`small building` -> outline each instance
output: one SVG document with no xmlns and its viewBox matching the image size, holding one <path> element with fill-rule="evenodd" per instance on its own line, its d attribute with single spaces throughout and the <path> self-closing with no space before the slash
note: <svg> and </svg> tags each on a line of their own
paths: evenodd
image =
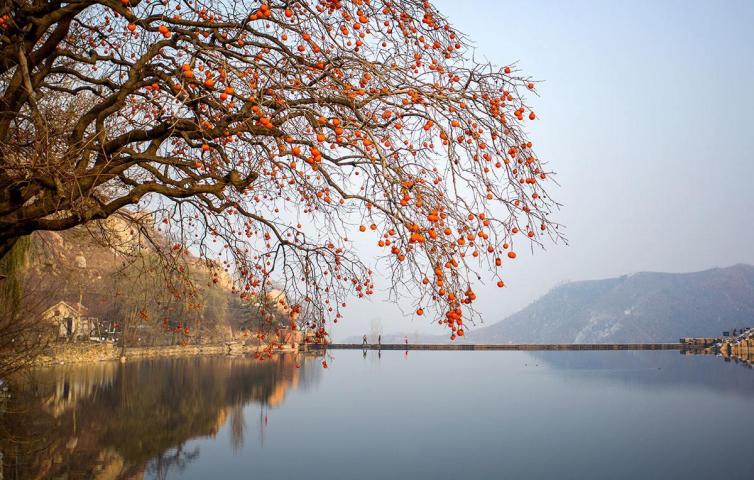
<svg viewBox="0 0 754 480">
<path fill-rule="evenodd" d="M 63 301 L 59 301 L 42 313 L 42 318 L 52 324 L 55 335 L 58 339 L 72 340 L 81 339 L 89 339 L 90 335 L 97 329 L 98 318 L 94 317 L 88 316 L 88 309 L 80 303 L 71 304 Z"/>
</svg>

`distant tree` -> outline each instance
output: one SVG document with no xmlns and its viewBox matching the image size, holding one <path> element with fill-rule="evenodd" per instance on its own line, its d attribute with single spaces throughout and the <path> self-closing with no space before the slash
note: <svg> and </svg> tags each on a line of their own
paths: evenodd
<svg viewBox="0 0 754 480">
<path fill-rule="evenodd" d="M 253 295 L 243 299 L 239 299 L 232 305 L 234 315 L 238 316 L 241 320 L 238 327 L 242 329 L 266 335 L 275 333 L 278 328 L 290 326 L 291 322 L 290 315 L 286 314 L 283 310 L 276 307 L 276 300 L 270 296 Z"/>
<path fill-rule="evenodd" d="M 523 97 L 536 86 L 513 66 L 499 68 L 474 60 L 466 41 L 427 0 L 206 0 L 9 0 L 0 7 L 0 257 L 20 238 L 38 230 L 61 230 L 117 214 L 158 221 L 174 239 L 173 252 L 193 251 L 230 271 L 241 296 L 264 294 L 274 278 L 319 327 L 328 318 L 339 319 L 347 295 L 365 296 L 373 293 L 372 272 L 355 250 L 350 233 L 357 228 L 386 250 L 384 261 L 394 287 L 409 286 L 420 315 L 429 307 L 452 332 L 462 333 L 462 308 L 477 297 L 469 286 L 477 271 L 490 269 L 499 285 L 502 259 L 515 258 L 513 242 L 539 242 L 542 236 L 560 237 L 548 214 L 555 205 L 542 188 L 551 174 L 535 154 L 523 130 L 523 121 L 537 118 Z"/>
<path fill-rule="evenodd" d="M 120 323 L 125 334 L 122 338 L 126 344 L 138 343 L 155 344 L 196 343 L 225 339 L 228 325 L 228 309 L 233 298 L 229 289 L 213 287 L 211 273 L 194 259 L 181 264 L 182 273 L 169 270 L 155 253 L 142 252 L 129 258 L 127 262 L 112 275 L 114 292 L 107 318 Z"/>
</svg>

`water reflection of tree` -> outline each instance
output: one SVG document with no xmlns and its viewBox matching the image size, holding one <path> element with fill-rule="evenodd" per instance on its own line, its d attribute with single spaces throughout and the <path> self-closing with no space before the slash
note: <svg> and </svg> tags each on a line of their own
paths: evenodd
<svg viewBox="0 0 754 480">
<path fill-rule="evenodd" d="M 243 447 L 246 429 L 246 423 L 244 415 L 243 406 L 241 405 L 235 405 L 231 412 L 230 425 L 231 439 L 231 443 L 234 453 L 239 452 Z"/>
<path fill-rule="evenodd" d="M 168 473 L 172 470 L 176 470 L 179 472 L 183 472 L 188 464 L 199 457 L 199 447 L 186 451 L 184 449 L 185 444 L 182 443 L 177 446 L 162 453 L 148 463 L 146 468 L 146 472 L 154 476 L 155 480 L 164 480 L 168 478 Z"/>
<path fill-rule="evenodd" d="M 318 380 L 319 369 L 314 362 L 300 361 L 301 368 L 297 369 L 292 356 L 281 356 L 263 363 L 250 358 L 215 358 L 207 357 L 148 360 L 121 365 L 105 364 L 98 369 L 90 367 L 41 371 L 31 379 L 19 379 L 14 389 L 16 395 L 6 414 L 0 414 L 0 447 L 4 453 L 5 472 L 15 472 L 5 478 L 42 478 L 66 474 L 68 478 L 95 478 L 107 469 L 112 479 L 143 473 L 147 467 L 162 472 L 185 464 L 195 458 L 182 448 L 186 441 L 199 436 L 214 436 L 229 418 L 233 449 L 239 449 L 243 446 L 246 429 L 242 408 L 251 402 L 266 406 L 280 405 L 290 387 L 307 386 Z"/>
</svg>

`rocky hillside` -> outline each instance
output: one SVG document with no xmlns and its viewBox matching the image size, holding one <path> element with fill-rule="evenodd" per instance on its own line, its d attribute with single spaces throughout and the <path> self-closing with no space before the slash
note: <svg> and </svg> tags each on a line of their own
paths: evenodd
<svg viewBox="0 0 754 480">
<path fill-rule="evenodd" d="M 25 316 L 39 319 L 45 310 L 62 301 L 72 305 L 82 305 L 83 315 L 128 326 L 127 339 L 146 344 L 171 344 L 179 340 L 208 341 L 227 337 L 229 327 L 237 331 L 256 318 L 254 312 L 239 303 L 237 295 L 232 292 L 229 278 L 222 271 L 212 270 L 203 262 L 189 253 L 181 255 L 176 264 L 184 274 L 177 275 L 162 267 L 154 250 L 125 223 L 113 219 L 87 227 L 78 227 L 61 232 L 36 232 L 32 237 L 22 288 L 22 310 Z M 163 243 L 167 242 L 156 226 L 151 232 L 153 240 Z M 193 282 L 190 288 L 185 285 L 188 278 Z M 136 255 L 130 253 L 138 250 L 144 253 Z"/>
<path fill-rule="evenodd" d="M 609 279 L 568 283 L 557 287 L 522 310 L 495 324 L 472 331 L 467 337 L 468 341 L 495 343 L 538 342 L 561 342 L 565 343 L 677 341 L 682 336 L 719 336 L 723 330 L 754 325 L 754 266 L 739 264 L 730 267 L 680 274 L 645 272 Z"/>
</svg>

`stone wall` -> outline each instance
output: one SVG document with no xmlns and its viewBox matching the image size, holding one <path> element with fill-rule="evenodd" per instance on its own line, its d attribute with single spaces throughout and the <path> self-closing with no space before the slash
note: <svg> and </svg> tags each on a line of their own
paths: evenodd
<svg viewBox="0 0 754 480">
<path fill-rule="evenodd" d="M 749 338 L 743 340 L 736 344 L 732 345 L 731 350 L 732 355 L 742 357 L 749 357 L 754 356 L 754 338 Z"/>
<path fill-rule="evenodd" d="M 69 363 L 87 363 L 118 359 L 119 348 L 111 343 L 60 343 L 51 345 L 34 361 L 38 365 L 43 365 Z"/>
<path fill-rule="evenodd" d="M 81 363 L 92 363 L 102 361 L 113 361 L 121 359 L 121 347 L 110 343 L 67 343 L 52 345 L 41 355 L 36 359 L 35 364 L 39 366 L 58 364 Z M 218 355 L 223 354 L 239 354 L 252 353 L 263 350 L 267 345 L 249 345 L 239 342 L 229 342 L 221 344 L 194 346 L 193 345 L 181 346 L 127 347 L 125 351 L 126 360 L 136 358 L 170 356 Z M 276 350 L 280 352 L 293 352 L 298 350 L 298 345 L 285 345 L 281 348 Z"/>
</svg>

